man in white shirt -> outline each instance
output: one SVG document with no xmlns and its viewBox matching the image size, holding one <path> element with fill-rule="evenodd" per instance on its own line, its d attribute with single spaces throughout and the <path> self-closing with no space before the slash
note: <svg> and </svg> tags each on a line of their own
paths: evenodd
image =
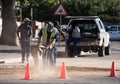
<svg viewBox="0 0 120 84">
<path fill-rule="evenodd" d="M 74 26 L 73 29 L 72 34 L 73 46 L 73 56 L 76 57 L 79 55 L 77 47 L 77 45 L 79 42 L 81 37 L 80 32 L 80 28 L 78 26 Z"/>
</svg>

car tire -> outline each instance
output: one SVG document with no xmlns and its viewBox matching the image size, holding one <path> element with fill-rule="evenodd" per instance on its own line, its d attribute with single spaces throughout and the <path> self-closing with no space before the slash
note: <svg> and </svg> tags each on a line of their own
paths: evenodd
<svg viewBox="0 0 120 84">
<path fill-rule="evenodd" d="M 98 56 L 100 57 L 104 57 L 104 46 L 100 46 L 102 47 L 99 47 L 98 52 Z"/>
<path fill-rule="evenodd" d="M 110 49 L 110 45 L 109 44 L 106 48 L 105 46 L 105 55 L 110 55 L 111 53 Z"/>
</svg>

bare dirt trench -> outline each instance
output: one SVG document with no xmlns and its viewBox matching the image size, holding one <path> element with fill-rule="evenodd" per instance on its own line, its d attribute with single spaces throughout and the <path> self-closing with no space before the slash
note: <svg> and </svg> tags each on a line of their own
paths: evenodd
<svg viewBox="0 0 120 84">
<path fill-rule="evenodd" d="M 91 67 L 92 68 L 84 67 L 75 67 L 69 66 L 71 67 L 66 67 L 65 75 L 66 73 L 66 75 L 71 77 L 78 76 L 93 75 L 105 75 L 105 73 L 107 77 L 108 76 L 110 75 L 110 69 L 93 68 Z M 16 66 L 11 66 L 7 67 L 3 66 L 5 67 L 0 67 L 0 79 L 24 79 L 24 78 L 26 71 L 26 66 L 18 66 L 20 67 Z M 43 79 L 43 80 L 45 79 L 56 78 L 60 77 L 62 69 L 61 67 L 57 67 L 53 70 L 55 71 L 44 70 L 41 68 L 37 68 L 33 66 L 31 67 L 30 68 L 30 75 L 32 79 Z M 119 69 L 118 71 L 117 69 L 116 71 L 120 73 Z"/>
</svg>

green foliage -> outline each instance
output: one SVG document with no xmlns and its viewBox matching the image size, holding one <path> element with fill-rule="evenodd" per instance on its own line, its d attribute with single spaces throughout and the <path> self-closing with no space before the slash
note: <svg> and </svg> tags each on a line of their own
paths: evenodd
<svg viewBox="0 0 120 84">
<path fill-rule="evenodd" d="M 60 0 L 63 4 L 69 15 L 73 15 L 86 16 L 93 15 L 97 16 L 96 15 L 100 17 L 103 21 L 114 22 L 119 23 L 120 19 L 120 0 Z M 55 16 L 53 15 L 59 3 L 59 0 L 17 0 L 21 2 L 21 4 L 24 4 L 28 9 L 22 12 L 25 12 L 27 16 L 28 15 L 30 15 L 26 13 L 31 13 L 30 12 L 29 8 L 32 7 L 34 8 L 34 18 L 35 20 L 44 21 L 49 20 L 47 21 L 51 20 L 52 21 L 59 18 L 59 16 Z M 29 9 L 29 12 L 28 11 Z"/>
</svg>

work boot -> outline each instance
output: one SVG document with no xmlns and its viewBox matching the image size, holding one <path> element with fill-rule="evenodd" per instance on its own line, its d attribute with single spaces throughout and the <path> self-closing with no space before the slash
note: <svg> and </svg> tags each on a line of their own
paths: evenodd
<svg viewBox="0 0 120 84">
<path fill-rule="evenodd" d="M 24 63 L 25 59 L 23 57 L 22 59 L 22 63 Z"/>
</svg>

